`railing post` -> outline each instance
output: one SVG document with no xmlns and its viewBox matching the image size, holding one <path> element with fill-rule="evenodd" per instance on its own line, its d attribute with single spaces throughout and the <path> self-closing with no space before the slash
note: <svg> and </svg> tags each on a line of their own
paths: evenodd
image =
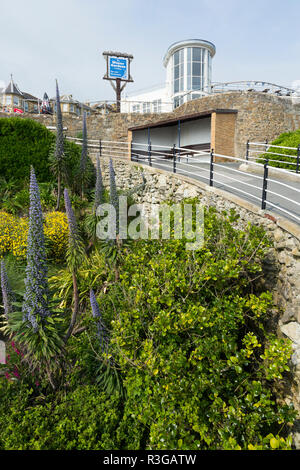
<svg viewBox="0 0 300 470">
<path fill-rule="evenodd" d="M 268 176 L 268 164 L 269 160 L 267 158 L 264 165 L 264 168 L 263 182 L 262 197 L 262 204 L 261 206 L 262 210 L 265 210 L 266 208 L 267 192 Z"/>
<path fill-rule="evenodd" d="M 248 138 L 246 145 L 246 161 L 250 160 L 249 159 L 249 140 Z"/>
<path fill-rule="evenodd" d="M 210 171 L 209 184 L 212 188 L 213 184 L 213 165 L 214 161 L 213 163 L 214 155 L 214 149 L 211 149 L 210 158 Z"/>
<path fill-rule="evenodd" d="M 130 146 L 130 157 L 131 161 L 133 161 L 133 157 L 132 153 L 133 147 L 133 142 L 131 139 Z"/>
<path fill-rule="evenodd" d="M 300 153 L 300 143 L 297 148 L 297 160 L 296 169 L 296 173 L 299 173 L 299 169 Z"/>
<path fill-rule="evenodd" d="M 173 146 L 173 173 L 176 173 L 176 154 L 175 143 Z"/>
<path fill-rule="evenodd" d="M 150 168 L 152 166 L 151 155 L 151 140 L 148 145 L 148 160 Z"/>
<path fill-rule="evenodd" d="M 99 152 L 101 158 L 102 155 L 102 141 L 100 138 L 99 143 Z"/>
</svg>

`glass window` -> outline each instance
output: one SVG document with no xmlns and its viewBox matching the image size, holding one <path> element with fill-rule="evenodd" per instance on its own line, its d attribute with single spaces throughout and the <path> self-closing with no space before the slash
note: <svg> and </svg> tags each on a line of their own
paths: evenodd
<svg viewBox="0 0 300 470">
<path fill-rule="evenodd" d="M 25 112 L 28 111 L 28 102 L 26 101 L 24 101 L 24 110 Z"/>
<path fill-rule="evenodd" d="M 6 96 L 6 104 L 11 104 L 11 96 Z"/>
<path fill-rule="evenodd" d="M 154 100 L 153 103 L 153 112 L 156 113 L 160 113 L 161 111 L 161 99 L 157 99 L 159 100 Z"/>
<path fill-rule="evenodd" d="M 179 63 L 179 51 L 177 51 L 176 53 L 175 51 L 174 58 L 174 66 L 178 65 Z"/>
<path fill-rule="evenodd" d="M 14 99 L 13 102 L 14 100 L 14 105 L 17 106 L 19 105 L 19 98 L 15 96 L 14 95 Z"/>
<path fill-rule="evenodd" d="M 74 112 L 74 106 L 72 103 L 70 106 L 70 112 Z"/>
<path fill-rule="evenodd" d="M 201 49 L 199 48 L 193 48 L 193 61 L 197 61 L 200 62 L 201 60 Z"/>
<path fill-rule="evenodd" d="M 62 111 L 64 112 L 68 112 L 68 103 L 67 105 L 66 103 L 62 105 Z"/>
<path fill-rule="evenodd" d="M 132 112 L 135 113 L 140 113 L 140 105 L 138 104 L 134 105 L 132 107 Z"/>
<path fill-rule="evenodd" d="M 192 80 L 192 89 L 195 90 L 199 90 L 200 88 L 200 77 L 193 77 Z"/>
<path fill-rule="evenodd" d="M 179 91 L 179 79 L 178 79 L 174 81 L 174 93 L 178 93 Z"/>
<path fill-rule="evenodd" d="M 150 113 L 150 102 L 144 102 L 143 105 L 143 113 Z"/>
<path fill-rule="evenodd" d="M 193 62 L 192 67 L 192 75 L 195 76 L 199 76 L 202 74 L 200 73 L 201 67 L 200 69 L 201 64 L 196 62 Z"/>
</svg>

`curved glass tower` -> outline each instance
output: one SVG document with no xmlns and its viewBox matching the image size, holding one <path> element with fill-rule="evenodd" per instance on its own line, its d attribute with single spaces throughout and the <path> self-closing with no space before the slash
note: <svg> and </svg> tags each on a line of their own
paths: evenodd
<svg viewBox="0 0 300 470">
<path fill-rule="evenodd" d="M 203 96 L 203 92 L 209 93 L 211 89 L 211 61 L 216 52 L 215 45 L 208 41 L 197 39 L 191 39 L 174 43 L 169 48 L 164 58 L 164 65 L 167 69 L 167 81 L 169 88 L 169 94 L 174 103 L 174 107 L 179 106 L 185 102 Z"/>
</svg>

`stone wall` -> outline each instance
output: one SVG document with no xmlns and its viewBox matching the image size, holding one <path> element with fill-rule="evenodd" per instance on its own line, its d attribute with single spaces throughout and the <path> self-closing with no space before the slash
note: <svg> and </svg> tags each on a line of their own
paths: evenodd
<svg viewBox="0 0 300 470">
<path fill-rule="evenodd" d="M 146 205 L 156 204 L 167 199 L 172 199 L 178 202 L 185 198 L 192 197 L 199 197 L 204 206 L 214 206 L 219 211 L 235 209 L 240 216 L 238 227 L 243 228 L 249 223 L 263 226 L 273 242 L 273 247 L 269 249 L 268 253 L 264 261 L 264 276 L 262 282 L 265 288 L 273 292 L 276 309 L 272 322 L 275 327 L 279 336 L 288 337 L 292 342 L 294 352 L 291 361 L 293 380 L 289 385 L 285 400 L 288 403 L 292 402 L 300 414 L 300 228 L 283 218 L 275 217 L 238 197 L 216 188 L 212 188 L 191 178 L 148 167 L 128 161 L 115 158 L 114 163 L 118 187 L 124 189 L 132 188 L 142 183 L 141 173 L 143 170 L 146 180 L 146 187 L 136 194 L 136 201 Z M 102 167 L 105 184 L 109 185 L 108 160 L 104 158 Z M 300 450 L 300 418 L 294 433 L 294 443 Z"/>
<path fill-rule="evenodd" d="M 294 131 L 300 127 L 300 100 L 296 98 L 278 96 L 260 92 L 237 91 L 217 94 L 188 102 L 175 110 L 175 115 L 191 114 L 197 112 L 201 112 L 210 109 L 234 109 L 238 111 L 236 121 L 235 150 L 236 156 L 245 156 L 245 145 L 247 140 L 256 141 L 263 141 L 267 139 L 271 141 L 283 132 Z"/>
<path fill-rule="evenodd" d="M 181 117 L 191 114 L 210 111 L 217 109 L 236 110 L 235 123 L 229 123 L 228 118 L 225 123 L 216 126 L 216 139 L 227 140 L 228 152 L 232 148 L 236 156 L 245 157 L 246 140 L 263 141 L 267 139 L 271 141 L 283 132 L 297 130 L 300 126 L 300 99 L 278 96 L 260 92 L 240 92 L 239 91 L 216 94 L 190 101 L 179 107 L 171 113 L 153 114 L 125 114 L 121 113 L 95 114 L 87 117 L 88 137 L 92 139 L 114 140 L 121 141 L 127 140 L 128 128 L 149 123 L 149 124 L 176 117 Z M 82 130 L 82 117 L 64 117 L 64 125 L 68 128 L 67 135 L 74 137 Z M 55 117 L 42 115 L 25 114 L 18 117 L 28 117 L 49 126 L 55 126 Z M 10 117 L 5 113 L 0 113 L 0 117 Z M 229 126 L 227 131 L 225 126 Z"/>
</svg>

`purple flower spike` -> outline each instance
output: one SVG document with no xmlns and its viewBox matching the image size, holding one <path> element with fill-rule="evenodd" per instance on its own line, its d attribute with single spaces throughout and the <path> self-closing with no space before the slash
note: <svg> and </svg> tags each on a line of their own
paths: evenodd
<svg viewBox="0 0 300 470">
<path fill-rule="evenodd" d="M 119 208 L 118 195 L 117 191 L 115 173 L 111 157 L 109 163 L 110 187 L 110 202 L 115 209 L 116 213 L 116 229 L 117 235 L 119 232 Z"/>
<path fill-rule="evenodd" d="M 56 137 L 55 157 L 58 162 L 60 162 L 63 157 L 64 153 L 64 145 L 63 124 L 61 108 L 60 97 L 57 79 L 56 81 L 56 126 L 57 130 Z"/>
<path fill-rule="evenodd" d="M 86 170 L 88 154 L 87 141 L 87 130 L 86 117 L 86 113 L 84 113 L 83 118 L 83 127 L 82 134 L 83 132 L 82 147 L 81 155 L 80 168 L 81 174 L 84 174 Z"/>
<path fill-rule="evenodd" d="M 23 313 L 23 319 L 29 321 L 35 330 L 38 328 L 37 316 L 44 318 L 51 315 L 48 306 L 49 300 L 48 277 L 48 272 L 46 260 L 43 220 L 39 189 L 33 168 L 31 169 L 30 188 L 29 230 L 28 234 L 27 257 L 27 262 L 25 284 L 25 292 L 23 305 L 22 309 Z"/>
<path fill-rule="evenodd" d="M 106 328 L 103 322 L 102 316 L 100 312 L 99 306 L 97 301 L 93 290 L 90 290 L 90 300 L 92 311 L 93 316 L 97 321 L 97 334 L 102 352 L 103 352 L 107 351 L 109 342 L 108 335 Z"/>
<path fill-rule="evenodd" d="M 68 221 L 69 231 L 70 241 L 74 243 L 76 243 L 79 239 L 80 238 L 77 224 L 75 215 L 73 211 L 68 191 L 69 190 L 65 189 L 64 192 L 65 207 Z"/>
<path fill-rule="evenodd" d="M 103 200 L 104 190 L 102 174 L 101 170 L 100 161 L 99 155 L 97 155 L 96 179 L 95 193 L 94 206 L 94 208 L 95 213 L 97 209 L 99 205 L 100 205 L 104 202 Z"/>
</svg>

